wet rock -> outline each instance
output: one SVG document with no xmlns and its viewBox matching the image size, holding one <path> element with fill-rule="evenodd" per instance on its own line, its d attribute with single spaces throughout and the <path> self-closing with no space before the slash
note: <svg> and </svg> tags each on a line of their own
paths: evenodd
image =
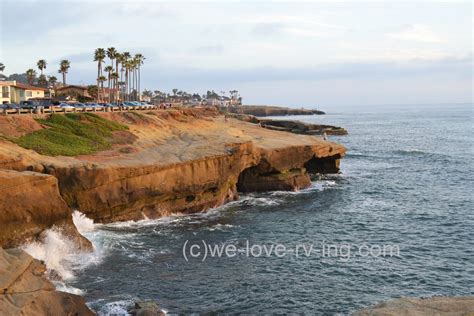
<svg viewBox="0 0 474 316">
<path fill-rule="evenodd" d="M 470 316 L 474 315 L 474 297 L 435 297 L 423 299 L 424 298 L 412 298 L 404 297 L 397 299 L 393 299 L 359 311 L 354 313 L 353 316 L 397 316 L 401 315 L 408 316 Z"/>
<path fill-rule="evenodd" d="M 131 315 L 138 316 L 161 316 L 166 314 L 164 313 L 156 302 L 149 300 L 142 300 L 144 301 L 139 301 L 135 302 L 135 306 L 131 309 L 128 311 Z"/>
<path fill-rule="evenodd" d="M 3 291 L 0 295 L 0 315 L 21 315 L 25 316 L 50 315 L 73 315 L 84 316 L 95 315 L 87 306 L 84 299 L 80 296 L 64 292 L 56 291 L 53 285 L 45 276 L 46 267 L 39 261 L 34 259 L 25 252 L 19 249 L 8 249 L 4 250 L 0 248 L 0 289 Z"/>
</svg>

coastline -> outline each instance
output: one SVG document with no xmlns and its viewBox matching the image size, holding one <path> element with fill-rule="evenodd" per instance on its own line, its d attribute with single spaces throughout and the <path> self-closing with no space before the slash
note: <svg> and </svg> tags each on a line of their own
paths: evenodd
<svg viewBox="0 0 474 316">
<path fill-rule="evenodd" d="M 215 110 L 204 109 L 148 112 L 144 113 L 103 113 L 101 117 L 127 125 L 130 133 L 136 136 L 131 142 L 116 144 L 109 150 L 74 157 L 41 155 L 34 151 L 23 148 L 8 139 L 0 139 L 0 176 L 3 180 L 0 186 L 3 195 L 0 220 L 3 229 L 0 235 L 1 247 L 8 248 L 18 247 L 30 242 L 45 240 L 48 230 L 57 229 L 76 244 L 77 251 L 91 251 L 92 244 L 80 234 L 72 221 L 72 210 L 77 209 L 98 223 L 159 218 L 173 214 L 188 214 L 205 211 L 237 199 L 240 192 L 261 192 L 278 190 L 293 191 L 307 187 L 311 184 L 310 175 L 317 173 L 338 173 L 340 160 L 347 150 L 341 145 L 316 137 L 266 129 L 254 124 L 234 119 L 226 119 Z M 45 126 L 37 124 L 32 117 L 13 118 L 0 117 L 0 132 L 18 137 L 43 130 Z"/>
</svg>

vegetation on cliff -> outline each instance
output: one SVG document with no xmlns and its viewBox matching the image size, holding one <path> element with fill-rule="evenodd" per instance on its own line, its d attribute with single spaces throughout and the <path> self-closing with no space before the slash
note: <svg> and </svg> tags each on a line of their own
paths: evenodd
<svg viewBox="0 0 474 316">
<path fill-rule="evenodd" d="M 106 150 L 112 146 L 112 132 L 117 131 L 127 130 L 128 126 L 117 122 L 111 121 L 91 113 L 83 113 L 79 114 L 71 113 L 72 114 L 60 115 L 54 114 L 46 119 L 37 119 L 39 123 L 48 128 L 38 130 L 26 135 L 22 136 L 16 140 L 17 144 L 25 148 L 32 149 L 41 154 L 52 156 L 62 155 L 67 156 L 74 156 L 84 154 L 90 154 L 102 150 Z"/>
</svg>

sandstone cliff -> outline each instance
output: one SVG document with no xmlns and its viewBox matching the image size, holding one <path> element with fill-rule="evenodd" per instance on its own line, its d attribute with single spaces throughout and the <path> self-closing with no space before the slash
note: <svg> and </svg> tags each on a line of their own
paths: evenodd
<svg viewBox="0 0 474 316">
<path fill-rule="evenodd" d="M 231 119 L 227 122 L 216 111 L 202 109 L 192 110 L 154 111 L 145 114 L 127 113 L 101 113 L 105 118 L 127 124 L 136 138 L 133 144 L 118 144 L 110 150 L 90 155 L 71 157 L 49 157 L 24 149 L 9 141 L 0 141 L 0 168 L 22 171 L 28 170 L 49 174 L 55 178 L 37 174 L 42 179 L 57 179 L 61 196 L 70 207 L 77 209 L 98 222 L 106 222 L 157 217 L 178 212 L 199 212 L 237 198 L 239 191 L 294 190 L 306 187 L 310 184 L 309 174 L 335 172 L 339 171 L 339 159 L 344 156 L 345 148 L 338 144 L 324 141 L 316 137 L 269 130 L 256 125 Z M 4 214 L 3 221 L 11 220 L 11 214 L 4 211 L 5 205 L 0 210 Z M 70 218 L 70 211 L 61 215 Z M 51 192 L 43 191 L 48 196 L 54 196 Z"/>
<path fill-rule="evenodd" d="M 71 213 L 68 206 L 59 193 L 58 183 L 57 178 L 50 175 L 27 171 L 20 172 L 12 170 L 0 170 L 0 221 L 1 225 L 0 242 L 0 246 L 6 248 L 17 246 L 33 238 L 39 237 L 44 230 L 51 228 L 55 226 L 61 229 L 64 233 L 78 242 L 82 247 L 89 247 L 90 243 L 86 239 L 81 237 L 72 223 Z"/>
<path fill-rule="evenodd" d="M 80 316 L 95 315 L 87 306 L 83 298 L 73 294 L 56 291 L 52 283 L 45 278 L 45 266 L 40 261 L 36 260 L 21 250 L 17 249 L 12 249 L 4 250 L 0 248 L 0 286 L 2 293 L 0 293 L 0 315 L 23 315 L 27 316 L 46 315 L 76 315 Z"/>
</svg>

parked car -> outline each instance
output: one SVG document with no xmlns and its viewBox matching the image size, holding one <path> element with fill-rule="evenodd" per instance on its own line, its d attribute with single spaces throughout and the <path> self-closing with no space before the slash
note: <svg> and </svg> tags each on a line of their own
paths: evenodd
<svg viewBox="0 0 474 316">
<path fill-rule="evenodd" d="M 58 106 L 65 109 L 74 109 L 75 107 L 73 105 L 65 103 L 60 103 L 60 104 L 56 106 Z"/>
<path fill-rule="evenodd" d="M 132 107 L 137 106 L 130 101 L 124 101 L 123 103 L 122 101 L 122 106 L 127 107 Z"/>
<path fill-rule="evenodd" d="M 102 106 L 96 103 L 90 102 L 89 102 L 85 104 L 87 108 L 88 107 L 93 108 L 98 108 L 102 107 Z"/>
<path fill-rule="evenodd" d="M 8 103 L 4 104 L 2 104 L 1 103 L 0 108 L 5 109 L 18 109 L 21 107 L 18 104 Z"/>
<path fill-rule="evenodd" d="M 39 107 L 45 108 L 49 108 L 53 105 L 51 101 L 49 100 L 25 100 L 27 101 L 23 101 L 20 103 L 20 107 L 26 109 L 35 109 Z"/>
</svg>

